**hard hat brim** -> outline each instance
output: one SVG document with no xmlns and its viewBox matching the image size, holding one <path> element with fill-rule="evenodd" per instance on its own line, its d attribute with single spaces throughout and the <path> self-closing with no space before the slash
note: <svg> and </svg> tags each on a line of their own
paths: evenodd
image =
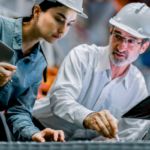
<svg viewBox="0 0 150 150">
<path fill-rule="evenodd" d="M 62 3 L 59 1 L 57 1 L 67 7 L 72 9 L 76 11 L 78 14 L 79 15 L 83 17 L 84 18 L 88 18 L 88 16 L 82 12 L 78 12 L 80 11 L 66 4 Z M 34 6 L 38 5 L 43 1 L 41 0 L 37 1 L 36 1 L 34 5 Z"/>
<path fill-rule="evenodd" d="M 64 4 L 59 1 L 57 1 L 67 7 L 72 9 L 76 11 L 78 14 L 79 15 L 83 17 L 83 18 L 87 18 L 89 17 L 85 14 L 81 12 L 78 11 L 80 10 L 77 10 L 74 8 L 66 4 Z"/>
<path fill-rule="evenodd" d="M 142 38 L 150 38 L 141 34 L 129 27 L 121 23 L 117 22 L 112 18 L 109 20 L 109 23 L 127 32 L 135 36 L 135 37 Z"/>
</svg>

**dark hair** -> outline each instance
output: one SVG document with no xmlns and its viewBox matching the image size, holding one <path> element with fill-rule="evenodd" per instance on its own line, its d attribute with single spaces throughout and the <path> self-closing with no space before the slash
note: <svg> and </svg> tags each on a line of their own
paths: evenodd
<svg viewBox="0 0 150 150">
<path fill-rule="evenodd" d="M 143 43 L 150 42 L 149 39 L 150 38 L 143 38 Z"/>
<path fill-rule="evenodd" d="M 55 7 L 64 6 L 64 5 L 58 2 L 52 2 L 45 0 L 40 4 L 39 5 L 40 7 L 43 12 L 47 11 L 49 8 Z M 28 17 L 23 17 L 23 22 L 30 22 L 30 21 L 33 17 L 33 13 L 35 5 L 32 9 L 32 15 Z"/>
</svg>

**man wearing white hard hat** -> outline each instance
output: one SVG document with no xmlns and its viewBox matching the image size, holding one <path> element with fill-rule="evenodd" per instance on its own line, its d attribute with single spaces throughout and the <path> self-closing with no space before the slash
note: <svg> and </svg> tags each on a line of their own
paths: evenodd
<svg viewBox="0 0 150 150">
<path fill-rule="evenodd" d="M 109 45 L 105 47 L 99 47 L 95 45 L 90 46 L 85 44 L 77 47 L 72 50 L 71 51 L 62 64 L 59 71 L 56 79 L 46 97 L 36 102 L 34 107 L 33 116 L 45 127 L 50 127 L 56 129 L 62 129 L 65 134 L 66 140 L 85 139 L 90 140 L 99 136 L 107 137 L 111 139 L 118 133 L 119 138 L 122 140 L 141 140 L 149 126 L 149 121 L 126 119 L 121 119 L 121 113 L 143 99 L 148 96 L 146 85 L 142 74 L 136 67 L 132 65 L 132 62 L 136 60 L 140 54 L 144 53 L 149 45 L 150 31 L 150 9 L 145 3 L 130 3 L 121 9 L 116 16 L 109 21 L 111 25 L 110 30 L 110 38 Z"/>
<path fill-rule="evenodd" d="M 5 44 L 14 50 L 14 55 L 9 63 L 4 62 L 0 62 L 0 112 L 5 110 L 6 114 L 6 120 L 9 127 L 16 141 L 32 141 L 45 142 L 51 139 L 55 141 L 59 141 L 64 142 L 64 135 L 63 131 L 59 130 L 54 130 L 49 128 L 42 131 L 35 127 L 32 121 L 32 116 L 33 106 L 37 96 L 39 86 L 42 80 L 42 75 L 47 65 L 43 52 L 40 45 L 40 41 L 44 40 L 52 44 L 65 35 L 73 24 L 75 22 L 77 14 L 81 15 L 82 17 L 87 18 L 87 17 L 83 12 L 82 4 L 84 0 L 36 0 L 33 8 L 31 16 L 21 18 L 13 19 L 2 16 L 0 16 L 0 40 Z"/>
</svg>

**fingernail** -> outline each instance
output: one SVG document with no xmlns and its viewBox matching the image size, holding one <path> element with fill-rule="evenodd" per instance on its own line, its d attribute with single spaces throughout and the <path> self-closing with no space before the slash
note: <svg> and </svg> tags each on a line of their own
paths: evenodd
<svg viewBox="0 0 150 150">
<path fill-rule="evenodd" d="M 116 129 L 113 131 L 118 132 L 118 130 Z"/>
</svg>

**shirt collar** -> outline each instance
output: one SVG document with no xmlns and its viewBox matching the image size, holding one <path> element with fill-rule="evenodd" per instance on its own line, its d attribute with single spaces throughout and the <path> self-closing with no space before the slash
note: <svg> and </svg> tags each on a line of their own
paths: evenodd
<svg viewBox="0 0 150 150">
<path fill-rule="evenodd" d="M 102 72 L 100 71 L 106 71 L 108 76 L 108 79 L 111 75 L 111 69 L 110 64 L 109 53 L 110 49 L 109 51 L 109 46 L 107 46 L 103 51 L 103 52 L 100 63 L 99 62 L 98 71 Z M 125 87 L 127 90 L 129 87 L 129 81 L 130 83 L 129 79 L 129 76 L 131 69 L 132 71 L 131 67 L 132 69 L 132 65 L 131 63 L 129 67 L 122 76 L 118 77 L 117 82 L 118 84 L 118 82 L 122 82 L 122 83 Z"/>
<path fill-rule="evenodd" d="M 33 49 L 32 53 L 30 53 L 31 61 L 33 62 L 35 59 L 38 53 L 39 50 L 40 52 L 40 42 L 39 42 L 37 43 L 36 43 L 32 49 Z"/>
<path fill-rule="evenodd" d="M 12 44 L 13 49 L 18 50 L 22 49 L 22 24 L 23 18 L 20 18 L 16 19 L 14 27 L 14 32 L 13 36 L 14 34 L 13 39 L 13 46 Z"/>
<path fill-rule="evenodd" d="M 129 67 L 124 74 L 122 76 L 122 80 L 124 85 L 127 90 L 128 90 L 129 86 L 129 84 L 130 80 L 129 82 L 130 75 L 129 75 L 132 69 L 132 65 L 131 63 Z"/>
<path fill-rule="evenodd" d="M 101 59 L 98 67 L 98 71 L 99 71 L 102 72 L 100 71 L 110 70 L 111 71 L 110 65 L 109 54 L 109 46 L 108 46 L 104 48 L 103 53 L 101 57 Z"/>
<path fill-rule="evenodd" d="M 16 19 L 14 27 L 13 42 L 12 48 L 16 50 L 21 50 L 22 48 L 22 26 L 23 18 L 20 18 Z M 30 54 L 32 62 L 34 61 L 36 57 L 38 52 L 40 49 L 40 42 L 38 42 L 38 43 L 34 45 L 34 49 L 36 49 Z"/>
<path fill-rule="evenodd" d="M 132 69 L 132 64 L 130 64 L 128 68 L 126 70 L 123 75 L 122 75 L 117 78 L 116 79 L 116 83 L 122 82 L 122 83 L 127 90 L 128 90 L 129 86 L 129 84 L 130 80 L 129 82 L 130 75 L 129 75 Z"/>
</svg>

